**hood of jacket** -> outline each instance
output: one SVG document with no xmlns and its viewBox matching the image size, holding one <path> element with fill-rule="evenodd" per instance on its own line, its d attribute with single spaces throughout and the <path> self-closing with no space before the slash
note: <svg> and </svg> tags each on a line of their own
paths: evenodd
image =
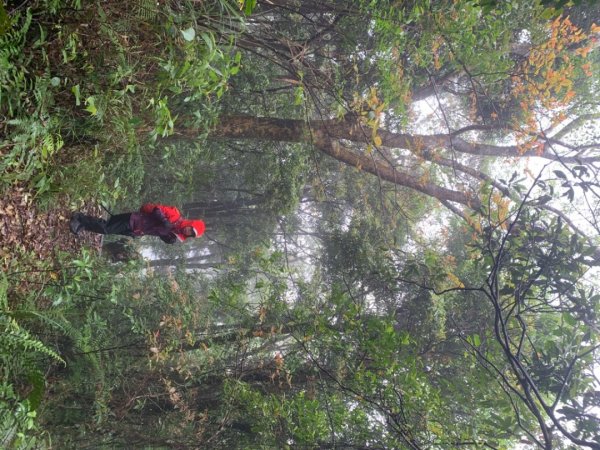
<svg viewBox="0 0 600 450">
<path fill-rule="evenodd" d="M 195 233 L 195 237 L 200 237 L 204 233 L 205 229 L 205 223 L 201 220 L 181 220 L 177 223 L 177 227 L 173 231 L 177 237 L 179 241 L 184 241 L 188 238 L 183 234 L 183 228 L 191 226 Z"/>
</svg>

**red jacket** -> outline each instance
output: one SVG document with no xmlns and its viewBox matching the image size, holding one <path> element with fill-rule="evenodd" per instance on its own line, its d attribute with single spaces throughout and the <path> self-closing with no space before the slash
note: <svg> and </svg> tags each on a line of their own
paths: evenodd
<svg viewBox="0 0 600 450">
<path fill-rule="evenodd" d="M 142 213 L 149 214 L 153 214 L 155 209 L 158 209 L 167 221 L 174 224 L 181 219 L 181 215 L 179 211 L 176 207 L 163 205 L 152 203 L 146 203 L 141 206 L 140 211 Z"/>
<path fill-rule="evenodd" d="M 161 221 L 168 230 L 165 234 L 162 229 L 149 233 L 157 235 L 166 243 L 173 243 L 178 240 L 185 241 L 187 237 L 183 233 L 183 227 L 191 226 L 195 233 L 195 237 L 201 236 L 205 230 L 205 223 L 201 220 L 189 220 L 183 219 L 180 212 L 176 207 L 152 203 L 146 203 L 141 206 L 140 211 L 141 214 L 152 217 Z"/>
</svg>

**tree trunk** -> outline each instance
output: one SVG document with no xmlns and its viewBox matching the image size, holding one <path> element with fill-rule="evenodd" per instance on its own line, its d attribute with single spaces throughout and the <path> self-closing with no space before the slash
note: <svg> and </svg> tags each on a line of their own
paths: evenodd
<svg viewBox="0 0 600 450">
<path fill-rule="evenodd" d="M 212 134 L 216 138 L 251 139 L 312 144 L 324 153 L 345 164 L 375 175 L 389 182 L 410 188 L 440 200 L 458 203 L 473 209 L 479 208 L 479 200 L 466 193 L 453 190 L 427 182 L 414 175 L 398 170 L 384 161 L 373 158 L 367 154 L 359 154 L 342 146 L 338 141 L 343 139 L 361 143 L 370 143 L 370 136 L 356 122 L 331 120 L 306 122 L 301 120 L 272 118 L 263 118 L 247 116 L 232 116 L 223 118 Z M 420 143 L 411 135 L 387 133 L 384 144 L 402 148 L 417 148 Z M 179 132 L 191 138 L 198 134 L 198 130 L 188 129 Z M 429 141 L 434 140 L 436 145 L 441 141 L 449 138 L 446 136 L 428 136 Z"/>
</svg>

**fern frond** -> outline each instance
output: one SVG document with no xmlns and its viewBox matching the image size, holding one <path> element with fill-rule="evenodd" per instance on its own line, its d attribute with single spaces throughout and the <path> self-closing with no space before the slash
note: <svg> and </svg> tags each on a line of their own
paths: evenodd
<svg viewBox="0 0 600 450">
<path fill-rule="evenodd" d="M 0 448 L 8 448 L 14 439 L 18 428 L 18 424 L 16 419 L 7 411 L 1 411 L 5 408 L 0 408 L 0 412 L 4 412 L 6 414 L 2 414 L 4 417 L 0 424 Z"/>
<path fill-rule="evenodd" d="M 28 377 L 28 380 L 33 387 L 32 391 L 26 396 L 32 410 L 36 410 L 40 404 L 42 400 L 45 390 L 46 386 L 44 374 L 41 371 L 37 370 L 31 372 Z"/>
<path fill-rule="evenodd" d="M 5 449 L 15 449 L 22 450 L 38 448 L 46 448 L 43 442 L 39 441 L 35 435 L 36 424 L 30 419 L 35 416 L 35 408 L 30 400 L 19 400 L 11 384 L 4 382 L 0 384 L 0 448 Z M 43 384 L 43 375 L 41 380 Z M 35 385 L 33 390 L 36 391 Z"/>
<path fill-rule="evenodd" d="M 5 315 L 0 317 L 0 328 L 2 331 L 0 335 L 0 354 L 4 355 L 7 354 L 11 355 L 20 352 L 24 352 L 24 354 L 31 352 L 45 355 L 61 363 L 66 364 L 62 357 L 43 343 L 32 336 L 28 331 L 21 327 L 15 319 Z"/>
<path fill-rule="evenodd" d="M 16 310 L 6 311 L 8 310 L 0 311 L 0 313 L 3 313 L 18 321 L 26 319 L 31 319 L 39 321 L 41 324 L 46 325 L 46 328 L 51 328 L 59 330 L 63 335 L 73 338 L 78 332 L 72 324 L 68 322 L 66 318 L 62 315 L 61 311 L 48 310 L 43 313 L 33 310 Z"/>
<path fill-rule="evenodd" d="M 137 0 L 135 7 L 135 13 L 138 18 L 144 21 L 151 22 L 157 19 L 158 11 L 156 3 L 154 0 Z"/>
</svg>

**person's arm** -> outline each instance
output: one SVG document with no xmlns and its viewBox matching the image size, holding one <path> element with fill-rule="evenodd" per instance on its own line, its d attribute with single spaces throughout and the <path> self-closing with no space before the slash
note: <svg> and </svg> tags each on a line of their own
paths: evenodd
<svg viewBox="0 0 600 450">
<path fill-rule="evenodd" d="M 140 212 L 152 215 L 161 221 L 165 220 L 172 224 L 174 224 L 181 219 L 181 215 L 179 211 L 176 207 L 157 204 L 151 203 L 146 203 L 140 208 Z M 156 212 L 157 208 L 159 212 Z"/>
<path fill-rule="evenodd" d="M 161 223 L 164 227 L 168 229 L 172 229 L 173 227 L 173 223 L 169 221 L 169 220 L 165 215 L 163 211 L 158 207 L 155 207 L 152 211 L 151 215 L 156 219 L 161 222 Z"/>
</svg>

